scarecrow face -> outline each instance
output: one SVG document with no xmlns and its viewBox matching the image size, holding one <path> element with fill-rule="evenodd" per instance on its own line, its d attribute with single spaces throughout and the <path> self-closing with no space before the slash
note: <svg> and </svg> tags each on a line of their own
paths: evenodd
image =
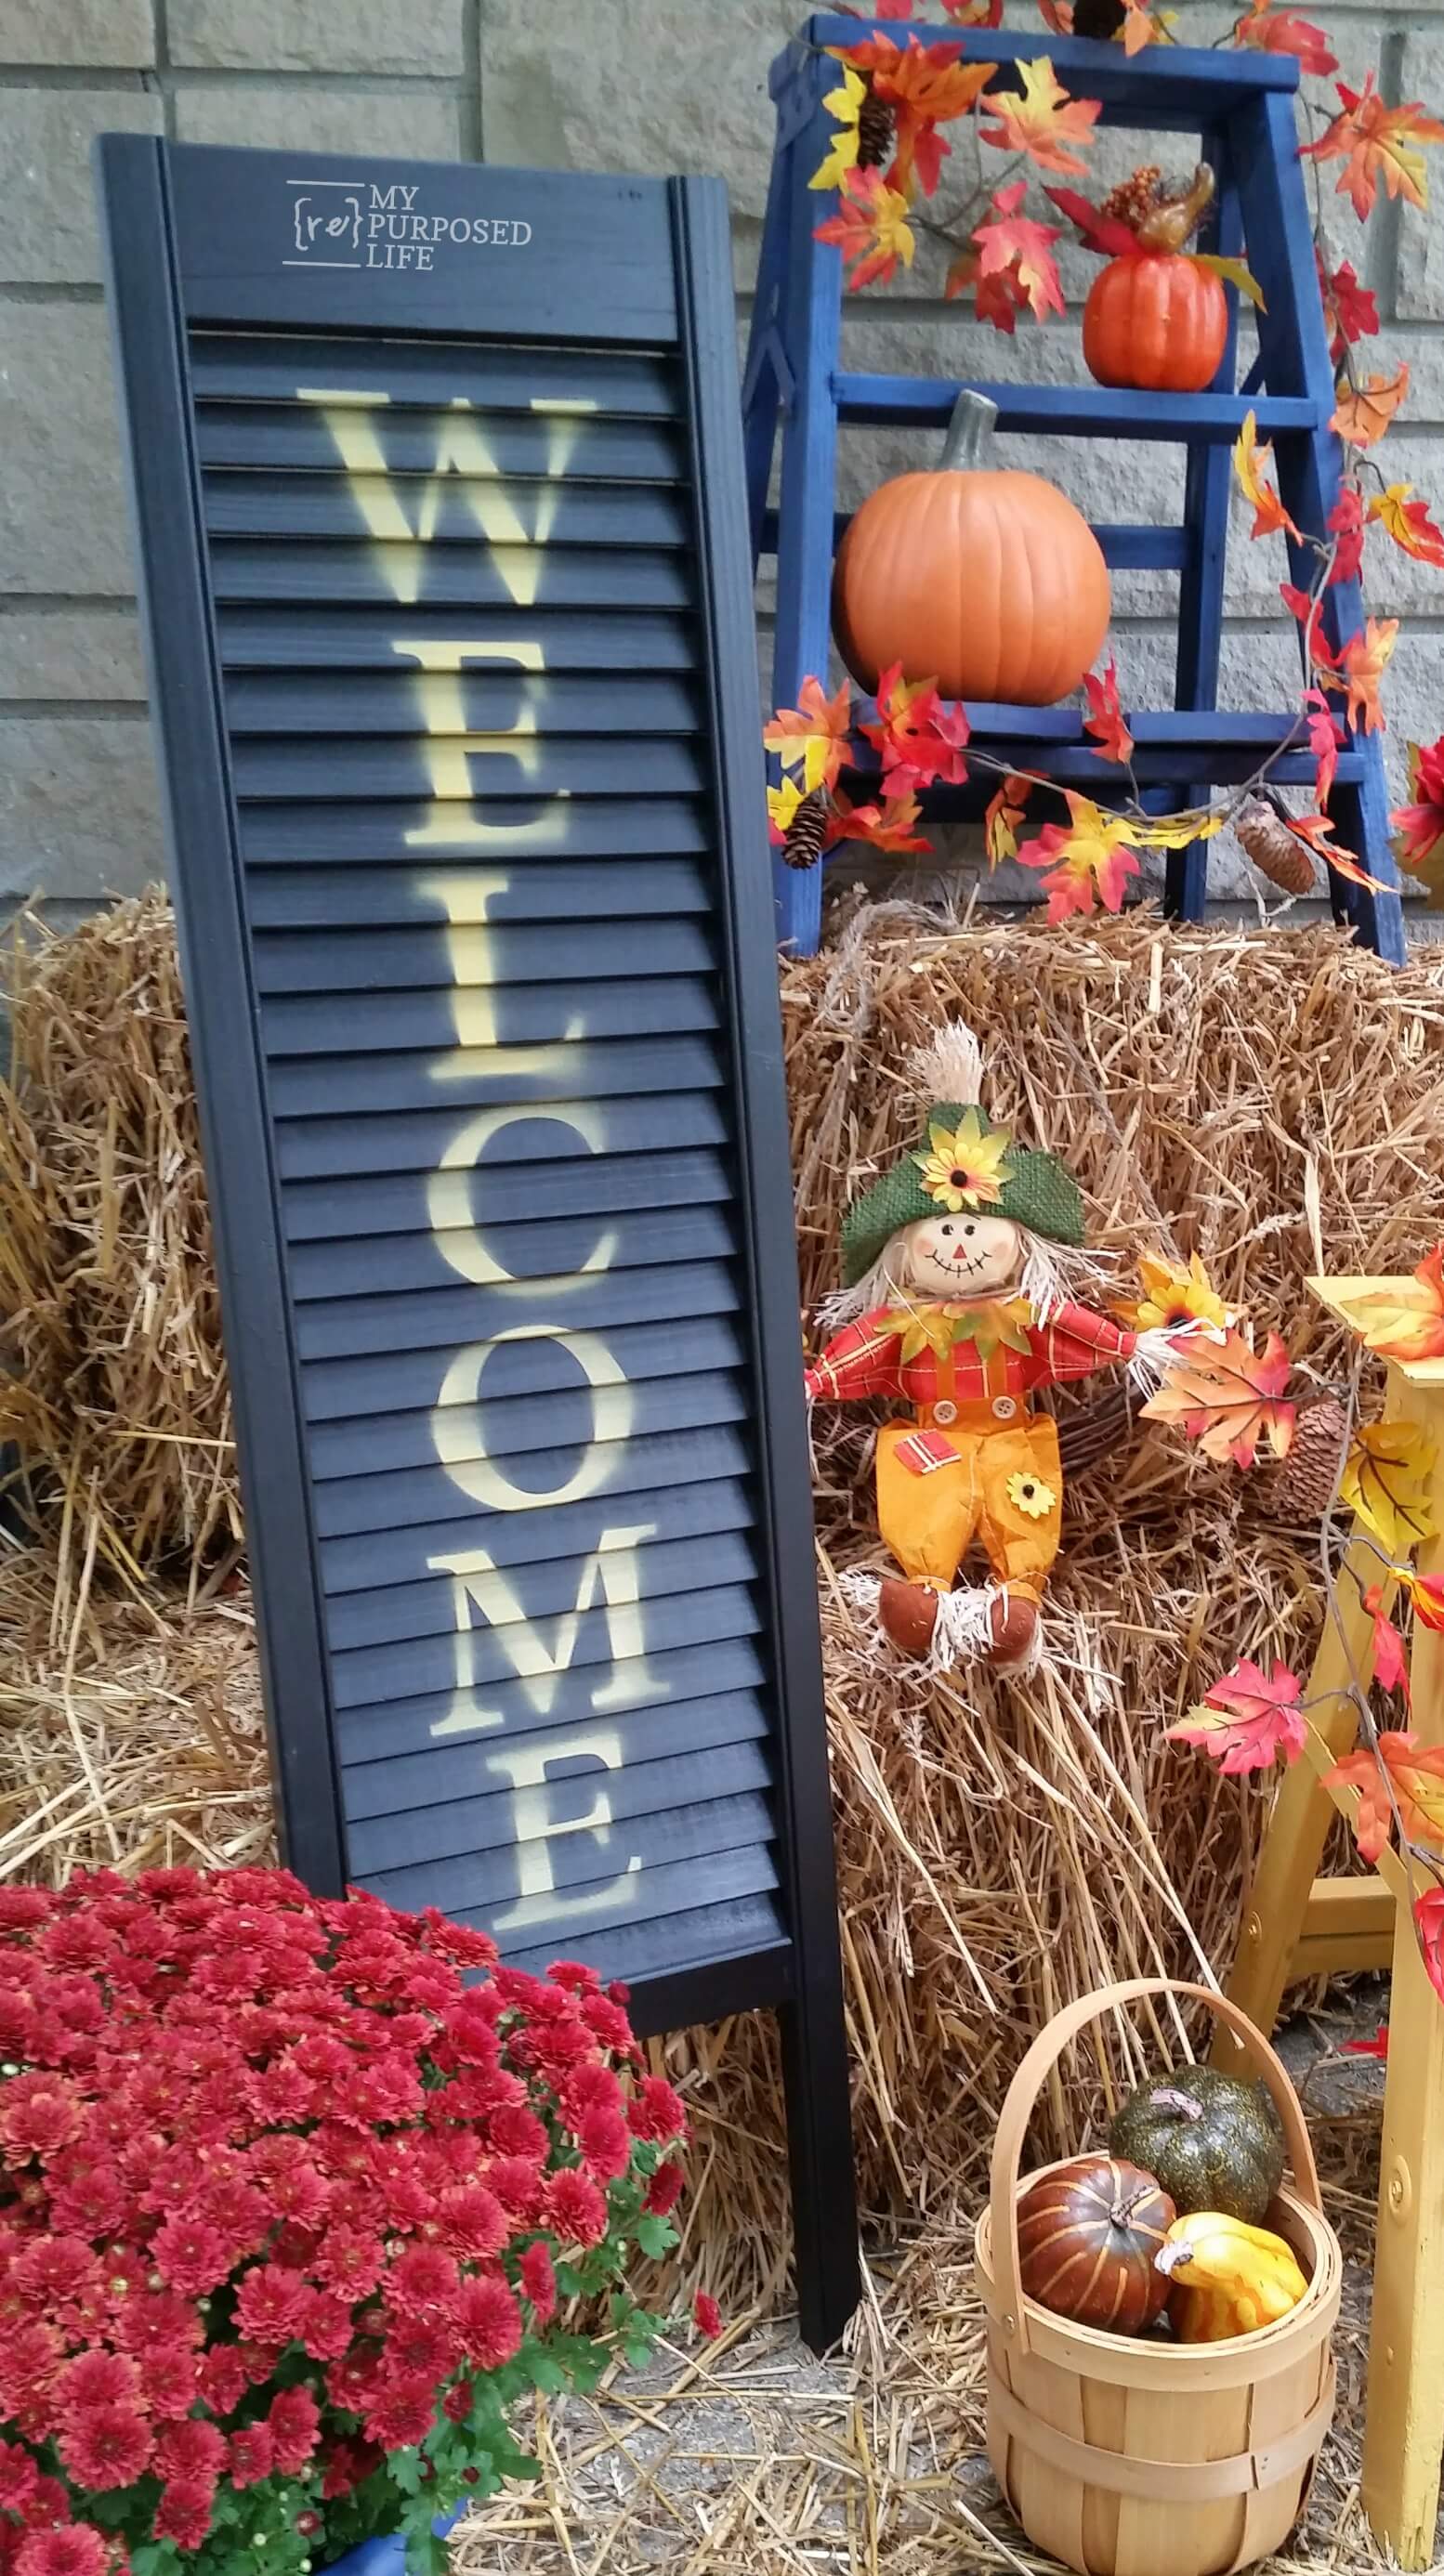
<svg viewBox="0 0 1444 2576">
<path fill-rule="evenodd" d="M 957 1214 L 943 1213 L 908 1224 L 897 1238 L 901 1256 L 893 1264 L 900 1283 L 934 1298 L 995 1296 L 1015 1286 L 1024 1258 L 1023 1230 L 1010 1218 L 964 1209 Z"/>
</svg>

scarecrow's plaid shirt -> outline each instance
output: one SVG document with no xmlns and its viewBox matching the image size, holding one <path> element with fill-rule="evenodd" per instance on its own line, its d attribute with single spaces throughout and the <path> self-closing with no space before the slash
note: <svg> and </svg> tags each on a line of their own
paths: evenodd
<svg viewBox="0 0 1444 2576">
<path fill-rule="evenodd" d="M 1082 1306 L 1066 1303 L 1055 1309 L 1046 1324 L 1030 1323 L 1026 1328 L 1029 1349 L 1026 1353 L 999 1345 L 985 1361 L 972 1341 L 955 1342 L 942 1362 L 930 1346 L 902 1362 L 897 1308 L 879 1307 L 842 1328 L 806 1373 L 807 1392 L 816 1398 L 900 1397 L 926 1415 L 942 1399 L 961 1402 L 1024 1396 L 1034 1389 L 1078 1379 L 1133 1357 L 1138 1335 Z"/>
</svg>

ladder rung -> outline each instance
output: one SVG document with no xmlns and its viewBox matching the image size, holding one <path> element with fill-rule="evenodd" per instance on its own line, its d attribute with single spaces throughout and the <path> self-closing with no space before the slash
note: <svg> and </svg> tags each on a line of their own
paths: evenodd
<svg viewBox="0 0 1444 2576">
<path fill-rule="evenodd" d="M 1155 48 L 1135 58 L 1092 40 L 1049 40 L 1045 49 L 1069 92 L 1103 101 L 1103 123 L 1132 123 L 1158 130 L 1192 130 L 1238 108 L 1265 90 L 1292 90 L 1298 86 L 1298 66 L 1290 56 L 1254 50 L 1235 52 L 1188 47 Z M 997 89 L 1019 87 L 1016 66 L 1034 56 L 1044 41 L 1041 34 L 1020 40 L 1000 30 L 960 31 L 955 25 L 918 25 L 905 30 L 924 44 L 941 39 L 957 45 L 964 59 L 998 64 Z M 860 20 L 827 13 L 814 14 L 805 31 L 811 43 L 825 48 L 854 46 L 870 32 L 897 39 L 895 26 L 884 20 L 869 21 L 865 10 Z"/>
<path fill-rule="evenodd" d="M 1093 530 L 1110 570 L 1147 570 L 1182 571 L 1187 561 L 1188 532 L 1184 527 L 1119 524 L 1095 524 Z M 777 553 L 778 512 L 771 508 L 764 513 L 759 552 L 765 555 Z M 851 519 L 848 513 L 834 515 L 833 542 L 835 552 Z"/>
<path fill-rule="evenodd" d="M 1194 779 L 1218 785 L 1240 783 L 1250 777 L 1268 752 L 1297 729 L 1294 716 L 1210 710 L 1127 711 L 1135 742 L 1132 770 L 1140 784 L 1167 784 Z M 1127 772 L 1102 760 L 1083 730 L 1082 713 L 1074 706 L 1039 708 L 968 703 L 970 738 L 976 746 L 1012 760 L 1019 768 L 1043 770 L 1059 782 L 1095 793 L 1127 791 Z M 1280 755 L 1270 769 L 1271 783 L 1311 786 L 1316 771 L 1313 756 L 1303 745 Z M 971 811 L 971 790 L 937 788 L 924 791 L 925 810 L 942 818 Z M 1346 784 L 1363 776 L 1363 756 L 1346 747 L 1339 753 L 1338 776 Z M 860 776 L 875 775 L 876 758 L 865 745 L 856 765 Z"/>
<path fill-rule="evenodd" d="M 1218 442 L 1235 440 L 1248 410 L 1253 409 L 1261 437 L 1280 432 L 1310 433 L 1320 426 L 1320 405 L 1308 397 L 1253 397 L 1221 393 L 1175 394 L 1104 388 L 1038 387 L 1004 383 L 982 383 L 971 387 L 997 404 L 999 430 L 1068 435 Z M 962 381 L 840 371 L 831 380 L 841 421 L 872 426 L 895 424 L 925 428 L 947 426 Z"/>
</svg>

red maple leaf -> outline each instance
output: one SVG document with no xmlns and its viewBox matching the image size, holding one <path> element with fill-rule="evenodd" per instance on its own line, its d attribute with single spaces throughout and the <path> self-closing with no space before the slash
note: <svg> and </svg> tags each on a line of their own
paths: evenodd
<svg viewBox="0 0 1444 2576">
<path fill-rule="evenodd" d="M 1378 335 L 1379 321 L 1375 294 L 1360 285 L 1352 263 L 1345 261 L 1330 275 L 1315 254 L 1327 322 L 1332 335 L 1331 357 L 1336 368 L 1341 362 L 1345 348 L 1354 345 L 1363 337 Z"/>
<path fill-rule="evenodd" d="M 1372 1680 L 1389 1693 L 1400 1692 L 1407 1706 L 1411 1700 L 1407 1656 L 1402 1635 L 1384 1608 L 1384 1585 L 1378 1584 L 1370 1587 L 1363 1593 L 1363 1606 L 1372 1616 Z"/>
<path fill-rule="evenodd" d="M 1180 1353 L 1178 1362 L 1170 1367 L 1158 1392 L 1142 1408 L 1143 1418 L 1176 1422 L 1217 1464 L 1229 1459 L 1242 1470 L 1252 1466 L 1259 1438 L 1263 1436 L 1277 1456 L 1286 1455 L 1292 1442 L 1296 1408 L 1285 1396 L 1292 1369 L 1287 1350 L 1277 1333 L 1270 1331 L 1262 1353 L 1252 1350 L 1236 1326 L 1229 1329 L 1221 1341 Z"/>
<path fill-rule="evenodd" d="M 1039 321 L 1051 311 L 1064 315 L 1065 307 L 1057 265 L 1050 246 L 1061 237 L 1061 228 L 1048 226 L 1020 214 L 1029 186 L 1024 179 L 993 195 L 994 219 L 984 221 L 971 233 L 980 253 L 980 279 L 1006 272 L 1014 277 Z"/>
<path fill-rule="evenodd" d="M 1343 2041 L 1340 2045 L 1340 2053 L 1350 2054 L 1386 2061 L 1388 2054 L 1388 2025 L 1380 2022 L 1373 2039 Z"/>
<path fill-rule="evenodd" d="M 1424 162 L 1416 144 L 1444 141 L 1444 124 L 1427 115 L 1420 100 L 1390 108 L 1376 92 L 1374 70 L 1368 71 L 1363 92 L 1355 92 L 1341 81 L 1335 84 L 1343 106 L 1321 138 L 1300 147 L 1301 156 L 1346 162 L 1336 193 L 1347 193 L 1361 221 L 1372 212 L 1381 177 L 1390 198 L 1400 197 L 1421 210 L 1428 204 Z"/>
<path fill-rule="evenodd" d="M 1339 498 L 1326 523 L 1329 532 L 1337 541 L 1330 583 L 1350 582 L 1358 578 L 1362 566 L 1365 532 L 1365 521 L 1361 495 L 1356 485 L 1345 481 L 1340 490 Z"/>
<path fill-rule="evenodd" d="M 1410 785 L 1414 801 L 1392 812 L 1390 819 L 1400 833 L 1398 852 L 1402 865 L 1416 873 L 1427 867 L 1444 842 L 1444 733 L 1428 748 L 1415 744 L 1408 745 Z"/>
<path fill-rule="evenodd" d="M 1273 15 L 1269 0 L 1251 0 L 1249 14 L 1237 22 L 1232 35 L 1236 45 L 1295 56 L 1303 72 L 1325 76 L 1338 70 L 1337 58 L 1330 52 L 1323 31 L 1305 19 L 1289 14 Z"/>
<path fill-rule="evenodd" d="M 1370 521 L 1380 523 L 1403 552 L 1438 569 L 1444 569 L 1444 534 L 1431 520 L 1427 503 L 1412 497 L 1413 485 L 1400 483 L 1389 486 L 1371 501 L 1368 516 Z"/>
<path fill-rule="evenodd" d="M 1435 1993 L 1444 2002 L 1444 1888 L 1435 1885 L 1424 1892 L 1414 1903 L 1414 1917 L 1424 1968 Z"/>
<path fill-rule="evenodd" d="M 845 262 L 854 262 L 848 282 L 852 290 L 875 282 L 890 283 L 900 261 L 910 267 L 916 242 L 907 222 L 908 202 L 900 192 L 887 186 L 877 168 L 850 170 L 844 174 L 837 213 L 814 228 L 814 239 L 839 246 Z"/>
<path fill-rule="evenodd" d="M 942 0 L 944 14 L 954 23 L 964 27 L 996 27 L 1001 25 L 1003 16 L 1003 0 Z"/>
<path fill-rule="evenodd" d="M 1286 1767 L 1296 1761 L 1306 1741 L 1307 1725 L 1300 1705 L 1301 1685 L 1298 1677 L 1279 1660 L 1270 1673 L 1244 1658 L 1207 1690 L 1201 1705 L 1168 1731 L 1169 1738 L 1195 1744 L 1219 1762 L 1222 1773 L 1232 1775 L 1271 1767 L 1281 1754 Z"/>
<path fill-rule="evenodd" d="M 930 852 L 932 843 L 912 830 L 919 816 L 918 800 L 913 796 L 891 797 L 855 806 L 842 793 L 834 792 L 833 803 L 837 839 L 863 841 L 886 853 Z"/>
<path fill-rule="evenodd" d="M 1077 191 L 1066 187 L 1048 186 L 1043 192 L 1074 225 L 1086 247 L 1108 256 L 1142 255 L 1142 246 L 1135 231 L 1119 218 L 1107 216 Z"/>
<path fill-rule="evenodd" d="M 1308 745 L 1316 760 L 1316 797 L 1319 807 L 1324 806 L 1334 782 L 1341 737 L 1337 721 L 1329 709 L 1322 691 L 1315 685 L 1304 692 L 1304 704 L 1308 712 Z"/>
<path fill-rule="evenodd" d="M 968 775 L 964 751 L 970 732 L 966 711 L 959 703 L 948 709 L 940 700 L 935 679 L 904 684 L 900 661 L 880 674 L 877 691 L 877 723 L 863 723 L 859 728 L 880 753 L 885 794 L 905 797 L 939 781 L 950 784 L 962 783 Z"/>
<path fill-rule="evenodd" d="M 1083 683 L 1088 703 L 1088 712 L 1084 719 L 1084 730 L 1095 738 L 1100 758 L 1126 766 L 1132 757 L 1134 741 L 1121 709 L 1116 672 L 1116 657 L 1111 655 L 1106 670 L 1101 677 L 1091 673 L 1086 675 Z"/>
</svg>

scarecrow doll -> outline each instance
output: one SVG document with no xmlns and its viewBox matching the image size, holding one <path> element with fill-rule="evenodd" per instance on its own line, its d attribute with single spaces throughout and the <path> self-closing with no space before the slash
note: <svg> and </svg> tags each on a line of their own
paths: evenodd
<svg viewBox="0 0 1444 2576">
<path fill-rule="evenodd" d="M 1024 1670 L 1038 1655 L 1042 1587 L 1059 1547 L 1063 1489 L 1056 1421 L 1030 1407 L 1034 1393 L 1121 1364 L 1152 1388 L 1181 1353 L 1178 1329 L 1135 1332 L 1075 1299 L 1082 1290 L 1105 1291 L 1107 1270 L 1085 1247 L 1079 1186 L 1052 1153 L 1020 1149 L 980 1108 L 981 1067 L 975 1039 L 958 1024 L 945 1028 L 919 1063 L 920 1078 L 932 1098 L 923 1139 L 849 1207 L 842 1230 L 847 1287 L 821 1309 L 826 1327 L 841 1325 L 805 1374 L 809 1401 L 893 1397 L 910 1404 L 914 1418 L 887 1424 L 878 1435 L 876 1470 L 879 1529 L 904 1578 L 856 1576 L 850 1588 L 874 1606 L 882 1629 L 902 1651 L 946 1666 L 979 1652 L 998 1670 Z M 954 1588 L 960 1564 L 978 1539 L 994 1579 L 987 1586 Z"/>
</svg>

